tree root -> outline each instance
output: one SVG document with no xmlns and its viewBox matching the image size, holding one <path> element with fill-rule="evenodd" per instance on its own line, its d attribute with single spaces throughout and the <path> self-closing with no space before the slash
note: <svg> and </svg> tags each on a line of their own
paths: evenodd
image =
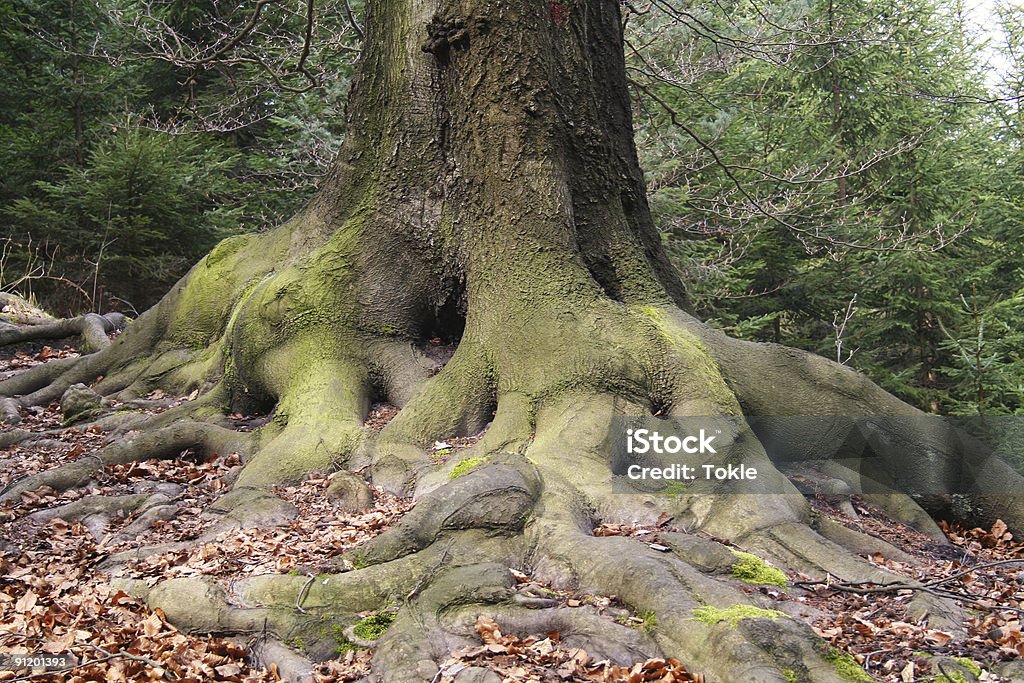
<svg viewBox="0 0 1024 683">
<path fill-rule="evenodd" d="M 115 536 L 114 541 L 131 540 L 148 529 L 155 522 L 172 518 L 177 510 L 170 497 L 163 493 L 116 495 L 112 496 L 91 495 L 61 506 L 35 512 L 29 515 L 29 519 L 39 524 L 45 524 L 54 519 L 81 520 L 96 540 L 103 539 L 108 523 L 116 516 L 124 517 L 134 513 L 139 513 L 138 518 Z"/>
<path fill-rule="evenodd" d="M 652 550 L 636 548 L 635 542 L 620 538 L 596 539 L 580 534 L 558 540 L 582 590 L 603 594 L 613 593 L 637 611 L 654 615 L 654 636 L 663 651 L 670 652 L 694 670 L 704 672 L 710 680 L 786 682 L 785 668 L 795 669 L 803 680 L 837 682 L 843 680 L 828 664 L 818 638 L 807 625 L 785 617 L 770 618 L 754 611 L 751 619 L 742 619 L 734 628 L 722 623 L 707 623 L 701 620 L 698 608 L 709 605 L 724 609 L 740 606 L 756 607 L 743 592 L 702 574 L 678 559 L 658 554 Z M 572 542 L 571 552 L 566 556 L 564 547 Z M 606 562 L 608 556 L 619 558 L 615 563 Z"/>
<path fill-rule="evenodd" d="M 95 453 L 46 471 L 9 483 L 0 493 L 0 502 L 18 499 L 21 493 L 46 486 L 58 491 L 64 491 L 83 484 L 103 470 L 106 466 L 160 458 L 174 457 L 188 449 L 198 449 L 201 454 L 208 455 L 215 453 L 247 453 L 250 435 L 236 432 L 202 422 L 182 420 L 170 425 L 141 433 L 103 448 Z"/>
<path fill-rule="evenodd" d="M 37 324 L 7 325 L 0 327 L 0 346 L 29 341 L 47 339 L 60 339 L 75 336 L 82 336 L 84 353 L 96 352 L 108 347 L 111 343 L 108 335 L 125 328 L 128 319 L 120 313 L 110 313 L 103 315 L 91 313 L 86 315 L 50 322 L 42 322 Z"/>
<path fill-rule="evenodd" d="M 482 350 L 467 342 L 460 345 L 454 356 L 437 375 L 424 382 L 402 410 L 382 431 L 374 447 L 374 453 L 370 463 L 373 482 L 391 491 L 400 492 L 406 491 L 420 471 L 430 464 L 424 448 L 434 440 L 479 432 L 492 418 L 493 388 L 490 381 L 491 369 Z"/>
</svg>

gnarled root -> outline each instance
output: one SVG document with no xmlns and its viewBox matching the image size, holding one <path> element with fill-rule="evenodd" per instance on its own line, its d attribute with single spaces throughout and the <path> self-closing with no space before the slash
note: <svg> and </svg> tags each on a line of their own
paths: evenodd
<svg viewBox="0 0 1024 683">
<path fill-rule="evenodd" d="M 123 329 L 129 320 L 122 314 L 114 312 L 102 315 L 92 313 L 77 317 L 35 324 L 10 325 L 5 323 L 0 328 L 0 346 L 35 340 L 61 339 L 76 336 L 81 337 L 83 344 L 82 351 L 86 353 L 96 352 L 108 347 L 111 342 L 108 335 Z"/>
</svg>

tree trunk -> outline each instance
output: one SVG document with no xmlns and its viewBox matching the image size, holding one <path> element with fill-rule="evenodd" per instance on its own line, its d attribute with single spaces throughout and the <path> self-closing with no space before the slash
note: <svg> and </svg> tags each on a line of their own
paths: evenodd
<svg viewBox="0 0 1024 683">
<path fill-rule="evenodd" d="M 348 108 L 348 138 L 320 192 L 298 216 L 271 232 L 226 239 L 110 346 L 75 363 L 42 366 L 0 384 L 16 408 L 55 400 L 76 382 L 94 382 L 98 393 L 123 399 L 145 395 L 155 387 L 201 394 L 197 400 L 131 427 L 141 435 L 9 488 L 7 498 L 43 484 L 63 489 L 88 479 L 102 464 L 175 453 L 190 446 L 242 450 L 247 464 L 219 510 L 235 509 L 235 520 L 267 505 L 269 487 L 316 471 L 365 470 L 374 483 L 416 495 L 417 507 L 396 527 L 357 550 L 359 569 L 309 586 L 303 577 L 257 577 L 236 586 L 235 602 L 271 609 L 228 607 L 219 588 L 190 579 L 165 582 L 149 595 L 176 624 L 203 630 L 269 629 L 283 640 L 301 632 L 311 657 L 328 654 L 327 624 L 351 625 L 357 613 L 403 598 L 399 618 L 376 647 L 375 666 L 385 682 L 432 681 L 449 649 L 470 641 L 474 616 L 492 613 L 510 630 L 564 617 L 558 610 L 530 611 L 514 603 L 507 567 L 522 567 L 557 585 L 616 595 L 639 611 L 657 611 L 657 629 L 632 650 L 616 643 L 640 642 L 622 626 L 593 630 L 577 621 L 577 643 L 614 659 L 666 653 L 719 681 L 842 681 L 810 627 L 792 619 L 747 619 L 736 627 L 693 620 L 696 606 L 752 603 L 734 580 L 705 574 L 683 554 L 664 555 L 626 538 L 593 538 L 594 523 L 656 519 L 663 512 L 797 572 L 884 581 L 885 574 L 815 530 L 806 500 L 772 464 L 757 437 L 737 417 L 743 415 L 920 415 L 848 368 L 800 351 L 730 339 L 686 314 L 686 290 L 669 264 L 650 216 L 633 140 L 618 1 L 612 0 L 397 0 L 367 2 L 366 42 Z M 610 493 L 612 417 L 655 414 L 726 419 L 719 461 L 757 464 L 766 494 L 753 499 L 727 489 L 672 496 Z M 436 466 L 427 454 L 433 440 L 476 433 L 490 424 L 470 454 L 486 461 L 466 476 L 451 479 L 452 463 Z M 880 459 L 889 469 L 933 468 L 914 461 L 938 440 L 913 433 Z M 230 431 L 225 414 L 258 410 L 274 413 L 270 423 L 250 434 Z M 378 435 L 362 427 L 372 398 L 403 408 Z M 890 510 L 941 538 L 937 528 L 909 497 L 889 496 Z M 435 337 L 458 344 L 451 361 L 438 368 L 421 350 Z M 977 498 L 1019 528 L 1024 520 L 1018 503 Z M 852 546 L 894 551 L 877 539 L 844 537 Z"/>
</svg>

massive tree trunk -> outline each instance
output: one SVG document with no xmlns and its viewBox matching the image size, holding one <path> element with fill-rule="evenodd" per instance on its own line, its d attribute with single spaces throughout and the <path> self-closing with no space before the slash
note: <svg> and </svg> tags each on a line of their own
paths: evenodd
<svg viewBox="0 0 1024 683">
<path fill-rule="evenodd" d="M 326 623 L 351 624 L 356 614 L 402 598 L 398 620 L 376 647 L 375 666 L 384 681 L 431 681 L 446 651 L 465 642 L 474 616 L 488 613 L 510 628 L 565 618 L 555 610 L 530 611 L 514 602 L 506 567 L 523 567 L 551 582 L 618 596 L 636 609 L 657 612 L 654 635 L 638 640 L 616 625 L 575 624 L 577 642 L 613 658 L 667 653 L 721 681 L 840 681 L 840 676 L 809 627 L 791 619 L 748 619 L 736 627 L 693 620 L 696 606 L 750 604 L 735 582 L 706 575 L 682 553 L 661 554 L 626 538 L 594 538 L 594 522 L 653 521 L 663 512 L 796 572 L 878 581 L 885 575 L 844 547 L 892 552 L 884 543 L 814 523 L 804 498 L 771 463 L 758 438 L 738 419 L 722 439 L 721 462 L 742 461 L 759 467 L 764 496 L 717 491 L 669 496 L 610 493 L 612 416 L 871 415 L 913 416 L 919 414 L 847 368 L 799 351 L 733 340 L 688 315 L 685 289 L 668 263 L 651 220 L 633 140 L 617 0 L 396 0 L 367 2 L 366 43 L 348 108 L 348 137 L 327 180 L 308 208 L 274 231 L 225 240 L 110 346 L 76 361 L 53 362 L 0 383 L 8 412 L 59 398 L 75 382 L 95 383 L 96 392 L 121 399 L 142 396 L 154 388 L 199 393 L 198 399 L 146 421 L 116 415 L 103 424 L 139 432 L 98 455 L 17 483 L 5 497 L 45 484 L 63 489 L 85 481 L 104 464 L 177 453 L 188 447 L 241 450 L 248 462 L 218 509 L 242 519 L 267 512 L 269 487 L 317 471 L 353 470 L 390 489 L 415 493 L 419 503 L 401 524 L 358 550 L 359 569 L 308 585 L 303 577 L 260 577 L 236 585 L 231 608 L 214 586 L 175 580 L 154 588 L 149 599 L 184 627 L 212 630 L 270 629 L 283 639 L 301 633 L 310 655 L 324 655 Z M 435 465 L 427 453 L 434 440 L 476 433 L 490 424 L 470 455 L 487 460 L 466 476 L 450 479 L 451 464 Z M 937 441 L 929 434 L 904 434 L 901 447 L 878 454 L 887 468 L 905 468 Z M 878 496 L 896 514 L 941 538 L 926 514 L 908 496 Z M 377 435 L 362 426 L 373 398 L 396 404 L 402 412 Z M 274 419 L 251 434 L 229 430 L 225 414 L 270 411 Z M 977 496 L 975 506 L 1024 527 L 1020 503 Z M 440 368 L 420 350 L 435 337 L 458 344 L 453 357 Z"/>
</svg>

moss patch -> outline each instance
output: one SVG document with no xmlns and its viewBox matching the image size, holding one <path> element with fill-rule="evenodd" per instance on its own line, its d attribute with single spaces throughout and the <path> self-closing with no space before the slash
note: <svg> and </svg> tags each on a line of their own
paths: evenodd
<svg viewBox="0 0 1024 683">
<path fill-rule="evenodd" d="M 395 618 L 395 614 L 390 612 L 385 612 L 366 617 L 357 622 L 353 627 L 353 633 L 360 639 L 367 641 L 374 641 L 380 638 L 393 622 Z"/>
<path fill-rule="evenodd" d="M 661 493 L 668 495 L 674 495 L 674 496 L 687 494 L 691 484 L 679 481 L 671 481 L 665 485 Z"/>
<path fill-rule="evenodd" d="M 979 664 L 972 659 L 965 657 L 952 657 L 953 661 L 959 665 L 964 669 L 976 677 L 982 676 L 983 670 Z"/>
<path fill-rule="evenodd" d="M 657 622 L 656 615 L 654 611 L 647 610 L 637 614 L 643 621 L 640 626 L 640 630 L 646 632 L 651 632 L 655 629 Z"/>
<path fill-rule="evenodd" d="M 713 361 L 709 351 L 694 334 L 667 315 L 665 309 L 648 305 L 632 307 L 633 312 L 654 324 L 658 333 L 676 355 L 689 376 L 697 377 L 705 380 L 698 385 L 704 393 L 703 397 L 711 401 L 724 415 L 741 415 L 742 411 L 734 395 L 723 378 L 717 364 Z"/>
<path fill-rule="evenodd" d="M 842 679 L 855 683 L 872 683 L 873 679 L 863 670 L 852 655 L 835 648 L 830 647 L 826 655 L 826 658 L 832 665 Z"/>
<path fill-rule="evenodd" d="M 454 467 L 449 475 L 451 479 L 459 478 L 485 462 L 485 459 L 481 457 L 475 457 L 471 458 L 468 458 L 460 462 Z"/>
<path fill-rule="evenodd" d="M 787 578 L 784 573 L 753 554 L 732 550 L 733 554 L 738 558 L 731 568 L 731 575 L 742 582 L 760 585 L 774 585 L 786 588 Z"/>
<path fill-rule="evenodd" d="M 727 608 L 721 609 L 710 606 L 702 606 L 693 610 L 693 615 L 696 620 L 706 624 L 713 625 L 723 621 L 733 628 L 741 621 L 747 619 L 769 619 L 773 621 L 786 616 L 783 612 L 759 608 L 747 605 L 735 605 Z"/>
<path fill-rule="evenodd" d="M 345 634 L 345 628 L 339 624 L 333 624 L 329 627 L 321 632 L 325 635 L 329 635 L 335 644 L 334 650 L 336 654 L 343 655 L 350 651 L 364 650 L 365 648 L 357 644 L 350 641 Z"/>
<path fill-rule="evenodd" d="M 787 683 L 798 683 L 798 677 L 796 673 L 793 669 L 786 669 L 783 673 Z"/>
</svg>

